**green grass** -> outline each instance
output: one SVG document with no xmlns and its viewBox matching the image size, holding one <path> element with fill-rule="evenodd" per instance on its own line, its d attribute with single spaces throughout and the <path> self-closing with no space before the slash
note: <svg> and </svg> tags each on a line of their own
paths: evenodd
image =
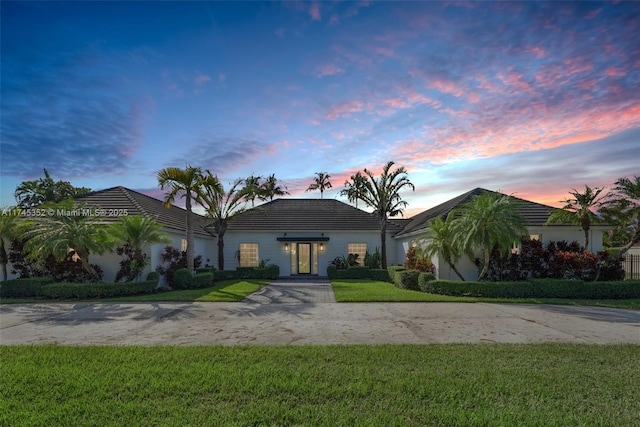
<svg viewBox="0 0 640 427">
<path fill-rule="evenodd" d="M 573 305 L 582 305 L 634 309 L 640 309 L 640 300 L 636 299 L 618 300 L 597 300 L 546 298 L 494 298 L 458 297 L 426 293 L 396 288 L 393 284 L 387 282 L 352 279 L 331 280 L 337 302 L 478 302 L 511 303 L 546 304 Z"/>
<path fill-rule="evenodd" d="M 161 301 L 174 302 L 191 302 L 195 301 L 208 302 L 237 302 L 241 301 L 248 295 L 271 283 L 271 280 L 255 279 L 233 279 L 218 282 L 212 287 L 199 289 L 185 290 L 177 290 L 145 295 L 121 297 L 104 299 L 93 299 L 90 301 L 101 302 L 157 302 Z M 60 300 L 26 299 L 8 299 L 0 299 L 0 303 L 25 303 L 48 302 L 64 302 Z"/>
<path fill-rule="evenodd" d="M 342 425 L 367 426 L 516 426 L 563 425 L 631 426 L 640 423 L 640 401 L 638 397 L 640 345 L 600 346 L 570 344 L 514 345 L 457 345 L 234 347 L 96 347 L 30 346 L 0 347 L 0 425 L 23 426 L 46 425 L 262 426 L 291 425 L 328 426 Z"/>
</svg>

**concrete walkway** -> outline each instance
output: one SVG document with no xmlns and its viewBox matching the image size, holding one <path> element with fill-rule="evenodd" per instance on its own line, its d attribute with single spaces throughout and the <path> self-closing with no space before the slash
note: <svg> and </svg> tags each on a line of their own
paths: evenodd
<svg viewBox="0 0 640 427">
<path fill-rule="evenodd" d="M 336 303 L 335 296 L 329 280 L 320 278 L 306 278 L 304 279 L 280 279 L 273 282 L 259 291 L 250 295 L 242 301 L 243 303 L 276 304 L 303 303 Z"/>
<path fill-rule="evenodd" d="M 304 301 L 326 299 L 326 290 L 315 289 L 311 283 L 277 282 L 241 303 L 103 303 L 7 304 L 0 306 L 0 344 L 5 345 L 54 343 L 72 345 L 185 345 L 294 344 L 469 343 L 521 343 L 566 342 L 604 344 L 617 343 L 640 343 L 640 311 L 602 308 L 543 305 L 468 303 L 329 303 Z"/>
</svg>

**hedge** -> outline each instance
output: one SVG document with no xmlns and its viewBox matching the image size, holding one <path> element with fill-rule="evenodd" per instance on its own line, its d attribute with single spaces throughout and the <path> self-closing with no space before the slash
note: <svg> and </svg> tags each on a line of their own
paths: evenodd
<svg viewBox="0 0 640 427">
<path fill-rule="evenodd" d="M 210 272 L 196 273 L 198 274 L 193 275 L 190 270 L 186 268 L 175 270 L 173 287 L 177 289 L 192 289 L 203 288 L 211 285 L 214 280 L 214 273 Z"/>
<path fill-rule="evenodd" d="M 236 272 L 236 278 L 241 279 L 269 279 L 274 280 L 278 278 L 280 274 L 279 265 L 271 264 L 266 267 L 237 267 Z"/>
<path fill-rule="evenodd" d="M 418 286 L 419 290 L 423 292 L 428 292 L 426 291 L 427 285 L 427 283 L 436 279 L 435 275 L 433 273 L 421 272 L 418 278 Z"/>
<path fill-rule="evenodd" d="M 41 287 L 41 295 L 47 298 L 58 299 L 72 299 L 105 298 L 129 295 L 155 292 L 158 284 L 158 280 L 148 280 L 139 282 L 111 283 L 54 283 Z"/>
<path fill-rule="evenodd" d="M 327 268 L 327 276 L 331 279 L 354 279 L 373 280 L 390 282 L 389 272 L 385 269 L 370 269 L 369 267 L 361 266 L 356 266 L 345 269 L 337 269 L 335 265 L 329 265 Z"/>
<path fill-rule="evenodd" d="M 53 279 L 49 277 L 36 277 L 32 278 L 22 278 L 9 280 L 0 282 L 0 297 L 5 298 L 13 298 L 36 297 L 41 295 L 41 288 L 46 285 L 53 283 Z"/>
<path fill-rule="evenodd" d="M 532 279 L 527 281 L 507 282 L 471 282 L 436 280 L 425 282 L 424 292 L 454 296 L 466 296 L 500 298 L 556 298 L 579 299 L 633 299 L 640 298 L 640 281 L 588 282 L 577 280 L 547 279 Z"/>
<path fill-rule="evenodd" d="M 396 270 L 395 275 L 394 282 L 395 286 L 401 289 L 414 290 L 419 290 L 418 285 L 418 278 L 421 272 L 417 270 Z"/>
</svg>

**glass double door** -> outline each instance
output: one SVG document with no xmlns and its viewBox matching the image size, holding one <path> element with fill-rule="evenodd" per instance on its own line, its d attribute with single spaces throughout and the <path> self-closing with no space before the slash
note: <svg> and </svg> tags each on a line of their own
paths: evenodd
<svg viewBox="0 0 640 427">
<path fill-rule="evenodd" d="M 291 266 L 292 274 L 318 274 L 318 247 L 317 243 L 297 242 L 292 244 L 293 248 L 291 252 Z"/>
</svg>

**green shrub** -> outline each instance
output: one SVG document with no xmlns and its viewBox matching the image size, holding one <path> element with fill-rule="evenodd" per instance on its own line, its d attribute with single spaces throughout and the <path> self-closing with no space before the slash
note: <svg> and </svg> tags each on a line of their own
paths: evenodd
<svg viewBox="0 0 640 427">
<path fill-rule="evenodd" d="M 213 273 L 217 271 L 218 270 L 214 267 L 204 267 L 196 269 L 196 273 Z"/>
<path fill-rule="evenodd" d="M 376 280 L 389 282 L 390 280 L 388 271 L 385 269 L 371 269 L 367 267 L 361 266 L 350 267 L 347 269 L 338 269 L 333 265 L 329 265 L 327 268 L 327 275 L 331 280 L 336 279 L 353 279 Z"/>
<path fill-rule="evenodd" d="M 191 286 L 193 275 L 189 269 L 185 268 L 182 268 L 175 271 L 173 277 L 173 287 L 179 289 L 189 289 Z"/>
<path fill-rule="evenodd" d="M 202 273 L 196 274 L 192 276 L 191 281 L 189 288 L 191 289 L 200 288 L 204 288 L 209 286 L 213 284 L 214 273 L 209 272 L 207 273 Z"/>
<path fill-rule="evenodd" d="M 55 281 L 49 277 L 36 277 L 34 278 L 26 278 L 14 279 L 0 282 L 0 297 L 5 298 L 14 298 L 33 297 L 40 296 L 42 287 Z"/>
<path fill-rule="evenodd" d="M 146 293 L 152 293 L 156 291 L 158 280 L 146 280 L 148 281 L 119 283 L 54 283 L 43 286 L 41 290 L 41 295 L 47 298 L 58 299 L 78 299 L 105 298 Z"/>
<path fill-rule="evenodd" d="M 396 273 L 400 271 L 405 271 L 407 267 L 396 265 L 391 265 L 393 266 L 388 266 L 387 269 L 391 282 L 395 284 L 396 287 L 400 287 L 398 282 L 396 280 Z"/>
<path fill-rule="evenodd" d="M 372 280 L 388 282 L 391 282 L 391 277 L 390 279 L 389 273 L 387 269 L 370 269 L 369 271 L 370 277 L 368 277 Z"/>
<path fill-rule="evenodd" d="M 232 279 L 238 278 L 238 272 L 235 270 L 218 270 L 213 272 L 214 277 L 214 281 L 218 281 Z"/>
<path fill-rule="evenodd" d="M 424 292 L 454 296 L 466 296 L 500 298 L 556 298 L 579 299 L 629 299 L 640 298 L 640 281 L 594 282 L 585 282 L 578 280 L 548 279 L 533 279 L 526 281 L 504 282 L 470 282 L 437 280 L 429 281 L 424 284 Z"/>
<path fill-rule="evenodd" d="M 274 264 L 270 264 L 265 267 L 237 267 L 234 278 L 245 279 L 269 279 L 273 280 L 278 278 L 280 273 L 279 266 Z"/>
<path fill-rule="evenodd" d="M 330 280 L 337 279 L 337 272 L 338 270 L 336 266 L 332 264 L 329 264 L 327 268 L 327 275 Z"/>
<path fill-rule="evenodd" d="M 160 273 L 159 273 L 156 271 L 152 271 L 150 272 L 149 272 L 146 278 L 147 281 L 154 280 L 157 282 L 159 281 L 160 277 Z"/>
<path fill-rule="evenodd" d="M 395 286 L 401 289 L 414 290 L 419 290 L 418 283 L 418 278 L 421 272 L 417 270 L 403 270 L 401 271 L 396 271 L 395 278 Z"/>
<path fill-rule="evenodd" d="M 436 278 L 433 273 L 428 273 L 424 272 L 419 274 L 418 281 L 418 286 L 419 290 L 423 292 L 427 292 L 426 290 L 426 286 L 427 282 L 431 281 L 436 280 Z"/>
</svg>

